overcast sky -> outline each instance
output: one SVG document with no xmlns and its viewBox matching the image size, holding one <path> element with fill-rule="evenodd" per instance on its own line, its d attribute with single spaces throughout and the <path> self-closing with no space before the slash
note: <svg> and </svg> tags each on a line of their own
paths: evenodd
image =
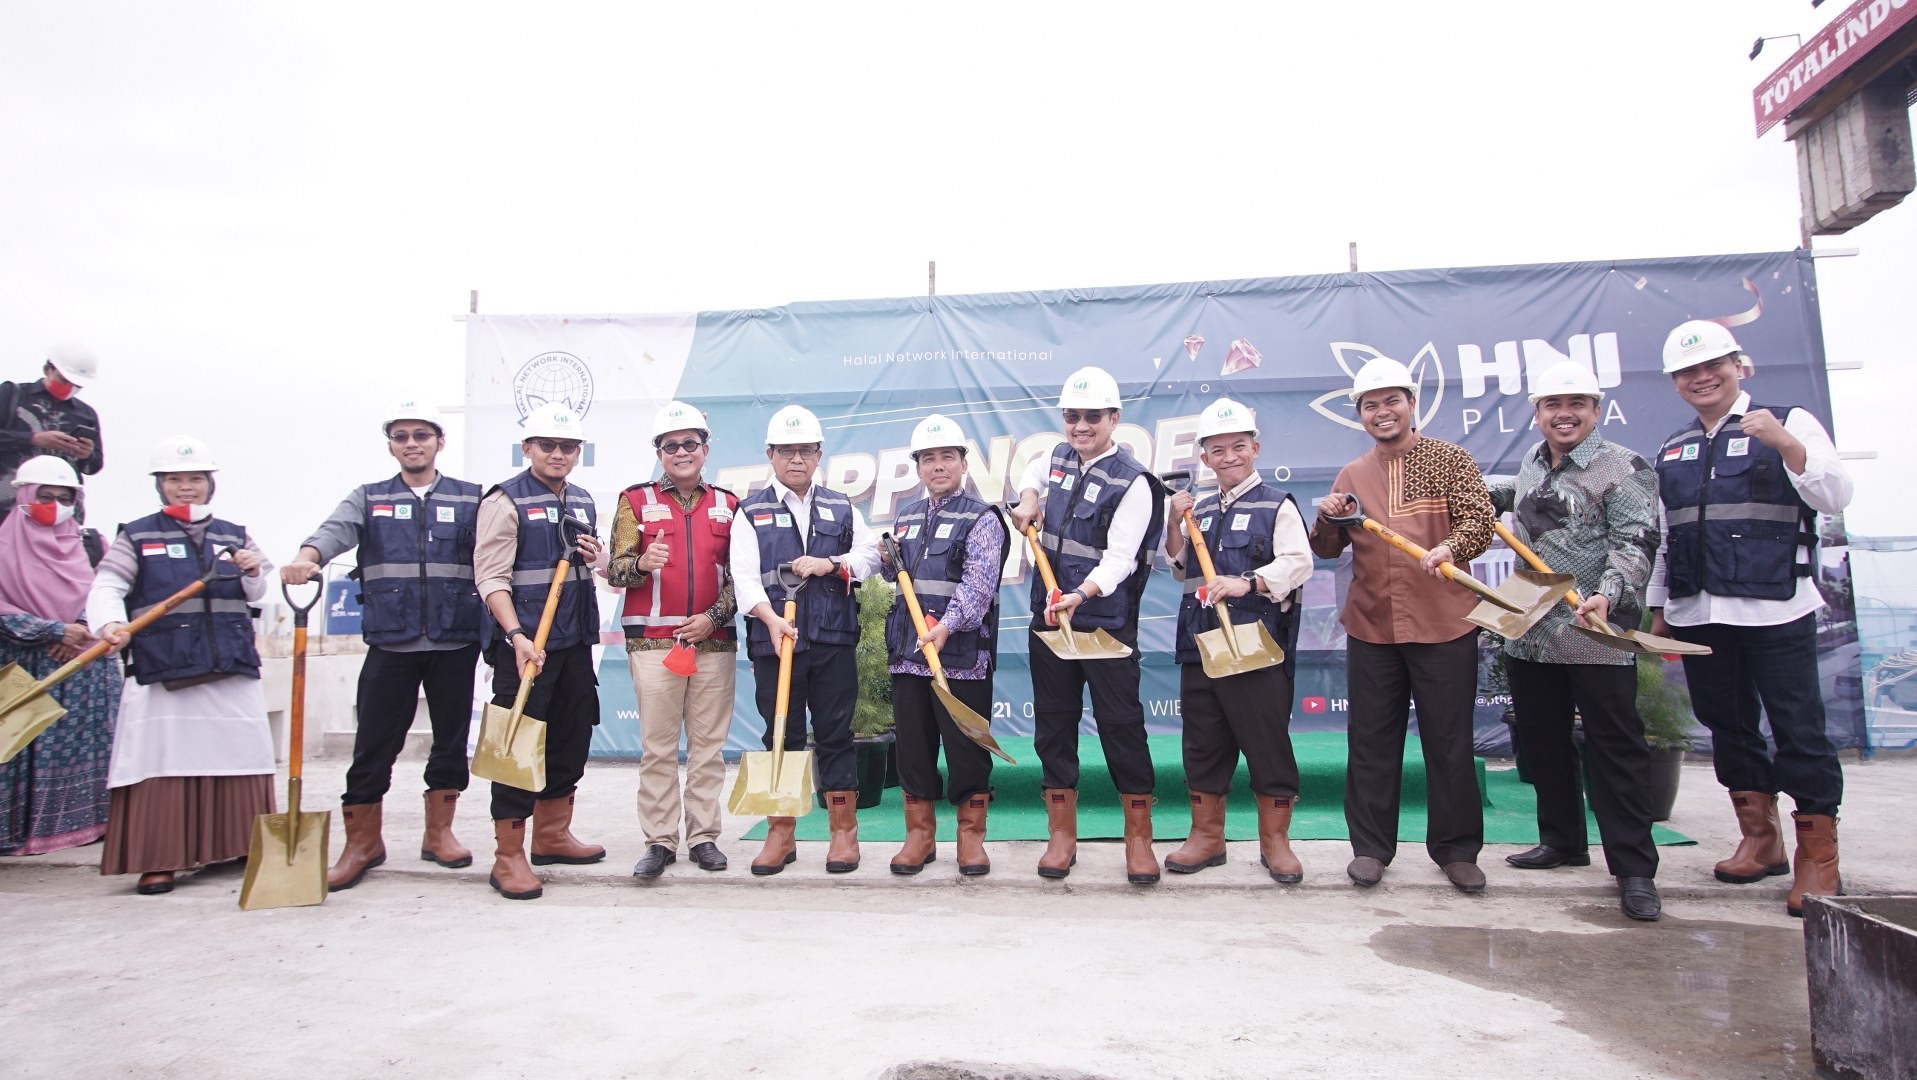
<svg viewBox="0 0 1917 1080">
<path fill-rule="evenodd" d="M 108 468 L 88 491 L 103 525 L 149 511 L 148 448 L 176 430 L 206 438 L 223 460 L 219 507 L 247 523 L 279 562 L 350 486 L 393 471 L 375 423 L 383 402 L 412 388 L 459 400 L 468 288 L 490 312 L 634 312 L 760 307 L 802 300 L 922 294 L 926 259 L 937 258 L 941 294 L 1341 272 L 1352 240 L 1367 271 L 1784 250 L 1799 244 L 1795 152 L 1778 131 L 1754 138 L 1749 91 L 1796 46 L 1786 40 L 1745 58 L 1758 34 L 1811 33 L 1844 5 L 1772 0 L 1581 4 L 1408 2 L 1220 5 L 632 5 L 129 3 L 9 0 L 0 5 L 0 377 L 34 378 L 49 340 L 84 340 L 103 357 L 103 377 L 83 394 L 103 415 Z M 1917 205 L 1816 245 L 1863 252 L 1818 262 L 1828 354 L 1869 366 L 1832 375 L 1839 446 L 1883 454 L 1859 463 L 1854 533 L 1917 534 L 1900 441 L 1914 389 L 1905 312 L 1917 270 Z"/>
</svg>

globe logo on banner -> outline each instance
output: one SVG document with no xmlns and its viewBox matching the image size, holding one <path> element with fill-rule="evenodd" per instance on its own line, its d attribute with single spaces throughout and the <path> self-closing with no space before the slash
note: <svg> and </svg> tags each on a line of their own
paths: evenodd
<svg viewBox="0 0 1917 1080">
<path fill-rule="evenodd" d="M 546 404 L 560 401 L 582 418 L 587 414 L 594 396 L 594 383 L 589 367 L 577 356 L 560 350 L 540 354 L 527 361 L 514 376 L 512 382 L 514 401 L 522 423 L 531 412 Z"/>
<path fill-rule="evenodd" d="M 1406 365 L 1415 385 L 1416 427 L 1425 429 L 1437 414 L 1447 384 L 1435 344 L 1428 341 Z M 1355 430 L 1364 430 L 1363 423 L 1356 418 L 1356 403 L 1350 400 L 1348 389 L 1339 389 L 1323 395 L 1309 403 L 1312 409 L 1329 420 Z M 1387 355 L 1368 345 L 1351 342 L 1332 342 L 1329 347 L 1348 379 L 1355 379 L 1357 371 L 1367 362 Z"/>
</svg>

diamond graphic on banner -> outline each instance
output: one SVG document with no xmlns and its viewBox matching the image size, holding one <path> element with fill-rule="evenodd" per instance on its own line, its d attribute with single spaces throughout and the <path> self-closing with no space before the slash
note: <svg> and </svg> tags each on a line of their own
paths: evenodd
<svg viewBox="0 0 1917 1080">
<path fill-rule="evenodd" d="M 1203 335 L 1188 335 L 1184 340 L 1184 347 L 1190 360 L 1195 360 L 1205 341 Z"/>
<path fill-rule="evenodd" d="M 1242 371 L 1259 367 L 1262 362 L 1262 354 L 1247 339 L 1239 338 L 1230 343 L 1228 354 L 1221 369 L 1221 376 L 1227 376 Z"/>
</svg>

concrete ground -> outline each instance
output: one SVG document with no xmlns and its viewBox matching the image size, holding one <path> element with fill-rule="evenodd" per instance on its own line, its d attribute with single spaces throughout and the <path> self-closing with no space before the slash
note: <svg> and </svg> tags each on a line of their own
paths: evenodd
<svg viewBox="0 0 1917 1080">
<path fill-rule="evenodd" d="M 1032 873 L 1040 843 L 992 843 L 993 874 L 960 881 L 950 846 L 916 879 L 885 872 L 894 845 L 867 844 L 858 873 L 827 877 L 821 844 L 802 844 L 800 861 L 773 879 L 748 875 L 750 818 L 727 823 L 728 873 L 704 873 L 683 860 L 651 884 L 627 876 L 642 849 L 633 818 L 634 766 L 592 765 L 581 789 L 576 833 L 611 848 L 602 865 L 547 868 L 544 899 L 508 903 L 486 886 L 490 838 L 482 790 L 466 803 L 458 832 L 481 856 L 472 869 L 446 870 L 418 860 L 417 763 L 402 762 L 386 821 L 390 863 L 319 907 L 240 912 L 238 865 L 188 875 L 170 896 L 135 897 L 131 878 L 97 876 L 98 847 L 0 862 L 1 989 L 10 1017 L 3 1073 L 13 1076 L 274 1077 L 1023 1077 L 1783 1077 L 1812 1075 L 1800 924 L 1783 913 L 1786 877 L 1750 887 L 1717 884 L 1710 868 L 1735 842 L 1728 802 L 1706 765 L 1687 766 L 1673 825 L 1701 843 L 1661 849 L 1665 920 L 1648 926 L 1623 918 L 1603 867 L 1522 873 L 1502 864 L 1510 845 L 1485 850 L 1490 889 L 1475 898 L 1454 892 L 1417 845 L 1405 845 L 1382 887 L 1360 892 L 1344 878 L 1344 842 L 1302 842 L 1305 884 L 1276 887 L 1258 866 L 1256 844 L 1232 844 L 1228 865 L 1145 888 L 1125 884 L 1119 844 L 1085 844 L 1070 879 L 1047 883 Z M 1852 893 L 1917 893 L 1908 826 L 1917 788 L 1917 758 L 1849 763 L 1842 839 L 1846 885 Z M 332 808 L 343 785 L 343 760 L 309 767 L 307 808 Z"/>
</svg>

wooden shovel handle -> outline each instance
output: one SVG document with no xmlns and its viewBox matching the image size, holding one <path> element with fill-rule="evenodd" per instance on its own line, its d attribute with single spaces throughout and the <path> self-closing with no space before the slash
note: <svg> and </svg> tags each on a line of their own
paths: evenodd
<svg viewBox="0 0 1917 1080">
<path fill-rule="evenodd" d="M 317 587 L 311 600 L 302 605 L 294 601 L 289 586 L 282 584 L 282 594 L 292 611 L 294 628 L 291 664 L 291 698 L 289 708 L 288 746 L 289 780 L 296 785 L 302 775 L 303 759 L 303 731 L 309 613 L 324 595 L 323 583 Z M 297 801 L 289 797 L 289 813 L 297 813 Z"/>
<path fill-rule="evenodd" d="M 927 636 L 928 626 L 909 574 L 904 568 L 896 541 L 889 532 L 882 535 L 882 542 L 898 567 L 897 580 L 917 635 L 921 640 Z M 928 668 L 936 679 L 943 680 L 945 676 L 937 651 L 927 643 L 920 646 Z"/>
<path fill-rule="evenodd" d="M 1187 509 L 1183 514 L 1189 539 L 1201 570 L 1207 583 L 1217 576 L 1214 565 L 1202 532 L 1197 526 L 1191 510 Z"/>
<path fill-rule="evenodd" d="M 1036 524 L 1026 526 L 1024 531 L 1034 562 L 1046 587 L 1048 594 L 1060 591 L 1052 568 L 1039 540 L 1039 532 Z"/>
<path fill-rule="evenodd" d="M 533 647 L 536 652 L 544 651 L 570 569 L 570 561 L 562 556 L 557 564 L 534 636 Z M 515 723 L 523 711 L 533 682 L 539 669 L 529 661 L 522 669 L 520 683 L 511 712 Z"/>
<path fill-rule="evenodd" d="M 783 747 L 787 715 L 789 708 L 790 686 L 793 658 L 794 638 L 781 635 L 779 646 L 779 662 L 775 698 L 774 739 L 773 751 L 781 751 Z M 783 618 L 789 624 L 794 624 L 796 629 L 797 606 L 795 600 L 787 599 L 784 603 Z"/>
<path fill-rule="evenodd" d="M 146 628 L 204 590 L 212 575 L 210 574 L 190 583 L 138 617 L 124 624 L 121 632 L 129 636 Z M 114 646 L 101 639 L 35 685 L 31 691 L 21 696 L 20 701 L 46 691 L 63 682 L 83 668 L 106 654 Z"/>
<path fill-rule="evenodd" d="M 1494 527 L 1497 533 L 1532 569 L 1542 573 L 1555 573 L 1534 551 L 1515 536 L 1512 530 L 1499 519 L 1494 517 Z M 1576 589 L 1572 588 L 1564 595 L 1564 601 L 1575 613 L 1582 605 L 1583 601 Z M 1594 614 L 1582 615 L 1582 621 L 1589 627 L 1600 632 L 1610 632 L 1608 627 L 1602 626 Z"/>
</svg>

